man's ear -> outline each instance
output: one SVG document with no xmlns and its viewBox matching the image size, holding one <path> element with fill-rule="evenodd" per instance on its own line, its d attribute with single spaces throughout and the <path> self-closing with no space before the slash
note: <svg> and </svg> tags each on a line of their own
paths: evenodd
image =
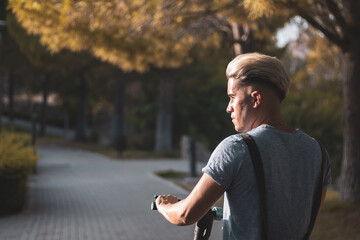
<svg viewBox="0 0 360 240">
<path fill-rule="evenodd" d="M 257 90 L 255 90 L 251 92 L 251 97 L 253 105 L 253 108 L 258 108 L 262 103 L 262 94 Z"/>
</svg>

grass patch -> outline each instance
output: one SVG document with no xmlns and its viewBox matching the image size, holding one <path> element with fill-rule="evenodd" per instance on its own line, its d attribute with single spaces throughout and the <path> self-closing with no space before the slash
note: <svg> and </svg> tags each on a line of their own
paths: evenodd
<svg viewBox="0 0 360 240">
<path fill-rule="evenodd" d="M 321 240 L 325 239 L 330 240 L 356 240 L 360 239 L 360 205 L 355 203 L 347 202 L 342 202 L 338 200 L 338 192 L 332 190 L 328 190 L 326 199 L 323 206 L 322 210 L 316 223 L 312 235 L 311 240 Z"/>
<path fill-rule="evenodd" d="M 184 178 L 188 177 L 188 173 L 184 172 L 175 171 L 171 169 L 169 170 L 158 171 L 154 172 L 154 174 L 163 178 L 171 180 L 174 179 Z"/>
<path fill-rule="evenodd" d="M 1 128 L 2 131 L 14 132 L 21 133 L 26 133 L 31 134 L 31 131 L 27 129 L 17 126 L 13 124 L 7 123 L 2 123 Z"/>
</svg>

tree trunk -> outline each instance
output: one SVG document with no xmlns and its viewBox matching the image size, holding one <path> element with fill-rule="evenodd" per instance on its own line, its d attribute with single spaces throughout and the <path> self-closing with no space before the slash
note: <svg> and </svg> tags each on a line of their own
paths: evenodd
<svg viewBox="0 0 360 240">
<path fill-rule="evenodd" d="M 255 47 L 255 41 L 253 31 L 250 27 L 249 24 L 246 23 L 242 25 L 241 34 L 242 32 L 242 47 L 243 53 L 248 53 L 253 52 L 256 50 Z"/>
<path fill-rule="evenodd" d="M 14 90 L 15 80 L 12 74 L 10 73 L 8 77 L 8 95 L 9 101 L 8 105 L 9 117 L 10 125 L 13 126 L 14 122 Z"/>
<path fill-rule="evenodd" d="M 114 100 L 114 110 L 112 122 L 111 136 L 112 138 L 112 144 L 117 151 L 121 154 L 126 148 L 126 137 L 124 129 L 124 102 L 125 86 L 125 82 L 122 74 L 116 73 L 116 82 Z"/>
<path fill-rule="evenodd" d="M 171 75 L 171 71 L 167 70 L 162 70 L 159 77 L 158 96 L 158 107 L 156 131 L 156 144 L 155 148 L 156 152 L 165 152 L 167 153 L 172 152 L 172 116 L 174 93 L 174 79 Z"/>
<path fill-rule="evenodd" d="M 230 23 L 233 35 L 233 44 L 235 56 L 246 53 L 255 51 L 255 44 L 253 35 L 253 31 L 247 23 L 243 23 L 240 27 L 236 22 L 232 21 Z"/>
<path fill-rule="evenodd" d="M 242 48 L 240 42 L 241 36 L 240 38 L 239 28 L 237 23 L 233 21 L 230 22 L 230 23 L 232 30 L 234 43 L 233 44 L 235 56 L 240 55 L 242 52 Z"/>
<path fill-rule="evenodd" d="M 40 125 L 40 131 L 39 135 L 43 137 L 46 133 L 47 117 L 47 104 L 49 89 L 49 80 L 48 75 L 44 75 L 42 78 L 43 84 L 43 100 L 41 108 Z"/>
<path fill-rule="evenodd" d="M 78 105 L 77 120 L 77 124 L 75 136 L 75 140 L 80 141 L 86 141 L 87 139 L 87 111 L 88 103 L 87 105 L 88 99 L 88 87 L 86 79 L 82 76 L 81 77 L 79 89 L 79 100 Z"/>
<path fill-rule="evenodd" d="M 4 80 L 4 76 L 0 71 L 0 133 L 2 130 L 2 117 L 3 115 L 2 116 L 3 112 L 3 86 Z"/>
<path fill-rule="evenodd" d="M 342 61 L 343 67 L 342 71 L 343 75 L 343 95 L 344 129 L 343 158 L 340 179 L 340 199 L 343 200 L 360 202 L 360 112 L 359 108 L 360 102 L 360 96 L 359 92 L 360 86 L 360 48 L 358 45 L 358 41 L 353 44 L 354 47 L 342 55 Z"/>
</svg>

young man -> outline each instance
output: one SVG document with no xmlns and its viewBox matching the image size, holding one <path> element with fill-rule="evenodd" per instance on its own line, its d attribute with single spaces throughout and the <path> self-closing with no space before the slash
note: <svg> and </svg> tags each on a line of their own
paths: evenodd
<svg viewBox="0 0 360 240">
<path fill-rule="evenodd" d="M 317 141 L 304 133 L 285 124 L 281 117 L 280 108 L 281 101 L 286 97 L 290 84 L 290 80 L 282 63 L 276 58 L 257 53 L 251 53 L 238 56 L 228 64 L 226 74 L 228 81 L 228 94 L 230 100 L 226 110 L 230 115 L 236 131 L 241 132 L 247 132 L 255 141 L 259 149 L 263 164 L 264 170 L 267 201 L 268 239 L 284 240 L 301 239 L 306 235 L 310 221 L 314 194 L 318 181 L 322 181 L 322 205 L 326 192 L 326 186 L 331 182 L 329 158 L 327 154 L 323 170 L 324 174 L 320 176 L 322 157 L 322 151 Z M 180 201 L 174 196 L 166 195 L 159 196 L 156 201 L 159 212 L 170 222 L 177 225 L 187 225 L 192 224 L 199 220 L 218 199 L 225 192 L 223 211 L 223 239 L 262 239 L 262 229 L 260 213 L 260 199 L 253 167 L 247 145 L 238 133 L 223 140 L 213 152 L 207 164 L 203 169 L 203 175 L 191 193 L 184 200 Z"/>
</svg>

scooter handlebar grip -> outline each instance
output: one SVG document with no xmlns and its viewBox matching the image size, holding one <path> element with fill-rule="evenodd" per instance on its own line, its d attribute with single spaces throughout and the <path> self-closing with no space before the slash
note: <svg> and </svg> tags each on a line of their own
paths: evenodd
<svg viewBox="0 0 360 240">
<path fill-rule="evenodd" d="M 156 202 L 152 202 L 151 205 L 151 210 L 157 210 Z M 158 195 L 154 195 L 154 198 L 157 199 Z"/>
<path fill-rule="evenodd" d="M 157 210 L 156 202 L 152 202 L 151 205 L 151 210 Z"/>
</svg>

